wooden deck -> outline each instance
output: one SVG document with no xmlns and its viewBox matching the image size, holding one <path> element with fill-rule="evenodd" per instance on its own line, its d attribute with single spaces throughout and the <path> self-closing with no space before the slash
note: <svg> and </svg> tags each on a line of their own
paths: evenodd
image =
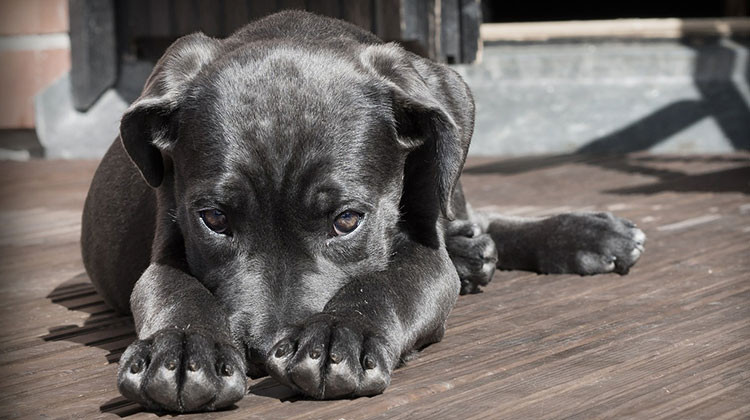
<svg viewBox="0 0 750 420">
<path fill-rule="evenodd" d="M 750 418 L 750 154 L 741 154 L 685 157 L 639 155 L 603 158 L 573 156 L 503 160 L 485 158 L 470 160 L 464 175 L 465 190 L 475 205 L 514 214 L 543 214 L 574 209 L 609 210 L 635 221 L 648 235 L 645 255 L 628 276 L 541 276 L 520 272 L 499 272 L 484 293 L 462 297 L 450 317 L 446 337 L 396 373 L 386 393 L 372 398 L 321 402 L 295 399 L 288 390 L 267 378 L 251 382 L 247 396 L 231 410 L 210 414 L 207 418 L 379 418 L 428 419 L 664 418 L 689 419 Z M 31 162 L 23 163 L 0 162 L 0 366 L 0 418 L 79 418 L 156 417 L 119 397 L 115 384 L 116 359 L 134 337 L 130 320 L 113 315 L 94 292 L 82 267 L 78 242 L 82 203 L 96 162 Z"/>
</svg>

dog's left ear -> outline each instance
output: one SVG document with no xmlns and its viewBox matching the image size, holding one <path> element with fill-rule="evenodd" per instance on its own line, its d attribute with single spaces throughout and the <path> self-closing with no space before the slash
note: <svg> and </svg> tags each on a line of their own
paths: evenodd
<svg viewBox="0 0 750 420">
<path fill-rule="evenodd" d="M 411 152 L 406 161 L 417 164 L 421 167 L 408 173 L 410 168 L 405 168 L 407 178 L 419 178 L 417 188 L 431 188 L 436 193 L 443 216 L 453 220 L 452 196 L 465 161 L 473 129 L 474 104 L 468 88 L 458 74 L 445 67 L 412 54 L 394 43 L 367 46 L 361 56 L 364 67 L 388 86 L 392 93 L 392 105 L 399 144 Z"/>
<path fill-rule="evenodd" d="M 128 109 L 121 119 L 120 130 L 120 138 L 129 157 L 137 167 L 144 179 L 151 187 L 156 188 L 161 184 L 164 174 L 164 166 L 161 152 L 169 153 L 176 142 L 177 126 L 175 115 L 183 102 L 191 82 L 204 66 L 211 62 L 218 54 L 220 41 L 206 36 L 201 33 L 196 33 L 180 38 L 171 45 L 157 63 L 148 79 L 141 95 Z"/>
</svg>

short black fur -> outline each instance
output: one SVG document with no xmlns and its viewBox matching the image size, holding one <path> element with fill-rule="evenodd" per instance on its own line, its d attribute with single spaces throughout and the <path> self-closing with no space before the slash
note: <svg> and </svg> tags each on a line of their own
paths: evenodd
<svg viewBox="0 0 750 420">
<path fill-rule="evenodd" d="M 124 396 L 153 410 L 182 412 L 220 409 L 243 397 L 247 378 L 268 374 L 303 394 L 319 399 L 375 395 L 387 388 L 393 371 L 408 354 L 442 338 L 446 319 L 459 293 L 473 293 L 491 280 L 495 268 L 581 273 L 626 272 L 642 252 L 643 233 L 627 221 L 605 214 L 566 214 L 544 219 L 519 219 L 473 212 L 466 203 L 458 181 L 473 131 L 474 105 L 469 89 L 455 71 L 410 53 L 348 23 L 301 12 L 282 12 L 251 24 L 223 41 L 194 33 L 175 42 L 156 65 L 142 93 L 122 118 L 120 134 L 97 169 L 83 212 L 82 249 L 85 266 L 99 293 L 117 310 L 132 313 L 139 338 L 122 355 L 117 385 Z M 336 216 L 348 211 L 362 216 L 358 226 L 346 235 L 332 228 Z M 227 228 L 218 232 L 203 221 L 207 211 L 226 217 Z"/>
</svg>

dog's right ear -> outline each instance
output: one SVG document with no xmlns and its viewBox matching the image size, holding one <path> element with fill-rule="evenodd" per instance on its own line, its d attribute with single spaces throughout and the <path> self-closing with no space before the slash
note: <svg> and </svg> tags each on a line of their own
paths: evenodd
<svg viewBox="0 0 750 420">
<path fill-rule="evenodd" d="M 184 99 L 191 82 L 201 70 L 218 55 L 221 41 L 205 36 L 201 32 L 180 38 L 171 45 L 157 63 L 148 79 L 141 95 L 128 109 L 121 119 L 120 128 L 120 139 L 129 157 L 137 167 L 145 181 L 152 187 L 156 188 L 162 183 L 164 172 L 162 152 L 169 153 L 176 141 L 177 123 L 174 117 Z"/>
<path fill-rule="evenodd" d="M 459 76 L 453 71 L 407 52 L 400 46 L 391 43 L 368 45 L 361 54 L 361 61 L 364 67 L 390 90 L 396 132 L 401 146 L 411 150 L 405 173 L 405 189 L 408 183 L 416 190 L 433 193 L 443 215 L 448 219 L 454 219 L 453 195 L 465 161 L 473 128 L 473 102 L 466 86 Z M 450 112 L 450 103 L 463 112 Z M 420 200 L 419 206 L 423 206 L 424 200 Z M 414 170 L 409 173 L 409 166 Z"/>
</svg>

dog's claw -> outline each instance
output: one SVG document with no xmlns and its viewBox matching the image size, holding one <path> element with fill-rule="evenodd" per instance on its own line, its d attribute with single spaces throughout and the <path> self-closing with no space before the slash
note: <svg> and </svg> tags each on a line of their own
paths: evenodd
<svg viewBox="0 0 750 420">
<path fill-rule="evenodd" d="M 480 286 L 485 286 L 490 282 L 494 274 L 497 263 L 497 250 L 494 242 L 489 235 L 481 233 L 479 226 L 468 221 L 457 220 L 450 223 L 447 230 L 446 247 L 461 281 L 460 295 L 480 292 Z"/>
<path fill-rule="evenodd" d="M 290 332 L 289 336 L 278 343 L 274 355 L 283 349 L 290 349 L 289 353 L 283 352 L 281 357 L 269 358 L 266 367 L 271 376 L 293 389 L 317 399 L 326 399 L 347 396 L 363 396 L 381 393 L 390 382 L 391 364 L 389 354 L 383 341 L 377 336 L 382 336 L 363 327 L 361 322 L 352 321 L 352 317 L 335 316 L 330 314 L 318 314 L 310 319 L 305 325 Z"/>
<path fill-rule="evenodd" d="M 241 366 L 244 362 L 239 352 L 230 345 L 215 341 L 201 334 L 172 329 L 159 331 L 147 340 L 137 340 L 129 346 L 121 358 L 118 376 L 118 388 L 125 397 L 146 407 L 158 411 L 168 411 L 185 412 L 199 410 L 212 410 L 228 406 L 242 398 L 245 392 L 245 379 L 244 370 L 233 369 L 231 365 Z M 202 369 L 203 366 L 214 366 L 215 359 L 227 361 L 222 363 L 220 369 Z"/>
</svg>

